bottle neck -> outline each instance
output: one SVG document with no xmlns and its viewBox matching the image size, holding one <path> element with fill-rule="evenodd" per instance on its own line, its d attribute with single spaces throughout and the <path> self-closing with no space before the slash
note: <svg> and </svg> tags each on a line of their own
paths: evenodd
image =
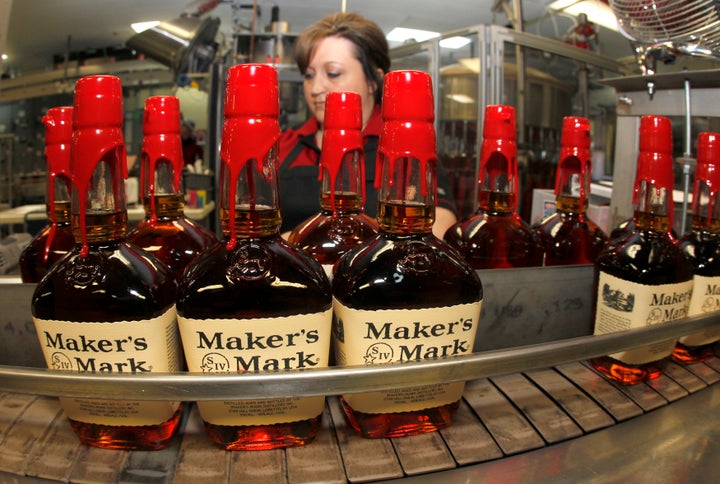
<svg viewBox="0 0 720 484">
<path fill-rule="evenodd" d="M 127 232 L 127 213 L 125 197 L 124 172 L 123 165 L 125 161 L 119 150 L 111 150 L 95 165 L 84 191 L 77 184 L 73 184 L 72 209 L 72 221 L 73 233 L 77 242 L 83 244 L 83 254 L 88 250 L 85 244 L 104 242 L 124 238 Z"/>
<path fill-rule="evenodd" d="M 232 166 L 227 163 L 222 163 L 220 175 L 220 206 L 221 226 L 225 237 L 229 239 L 228 249 L 234 248 L 235 240 L 239 238 L 266 237 L 278 234 L 281 224 L 281 217 L 279 207 L 277 180 L 277 144 L 275 144 L 261 160 L 252 159 L 245 161 L 242 165 Z"/>
<path fill-rule="evenodd" d="M 342 158 L 339 171 L 335 174 L 321 165 L 322 173 L 320 202 L 321 208 L 324 212 L 330 212 L 337 215 L 350 214 L 356 214 L 363 211 L 364 199 L 364 177 L 361 151 L 352 151 L 345 154 Z"/>
<path fill-rule="evenodd" d="M 513 155 L 509 157 L 499 151 L 489 151 L 481 167 L 478 194 L 478 206 L 480 210 L 490 213 L 511 214 L 516 211 L 517 205 L 518 176 L 516 159 Z"/>
<path fill-rule="evenodd" d="M 184 207 L 184 198 L 179 184 L 180 175 L 175 173 L 178 163 L 164 158 L 152 159 L 147 152 L 142 152 L 140 181 L 146 217 L 152 221 L 162 218 L 179 217 L 183 215 Z"/>
<path fill-rule="evenodd" d="M 71 219 L 71 196 L 70 183 L 69 179 L 64 176 L 53 175 L 51 172 L 50 177 L 51 181 L 48 185 L 47 201 L 46 206 L 48 218 L 53 222 L 59 224 L 69 223 Z"/>
<path fill-rule="evenodd" d="M 434 166 L 430 167 L 430 162 L 422 162 L 416 158 L 404 157 L 392 161 L 387 157 L 382 158 L 382 176 L 377 219 L 380 231 L 401 235 L 407 235 L 431 233 L 433 224 L 435 220 L 435 196 L 436 186 Z"/>
<path fill-rule="evenodd" d="M 588 205 L 588 196 L 590 188 L 590 184 L 589 153 L 585 150 L 574 150 L 570 147 L 564 147 L 561 151 L 561 160 L 558 166 L 555 188 L 556 198 L 556 207 L 558 211 L 570 214 L 581 214 L 586 212 Z M 575 155 L 575 152 L 579 152 L 585 156 L 581 157 Z"/>
<path fill-rule="evenodd" d="M 718 197 L 716 192 L 717 188 L 713 189 L 714 184 L 710 183 L 706 180 L 698 177 L 701 173 L 701 170 L 697 170 L 696 177 L 692 208 L 693 213 L 692 222 L 692 230 L 716 233 L 720 233 L 720 197 Z"/>
<path fill-rule="evenodd" d="M 634 213 L 635 224 L 637 229 L 659 232 L 669 232 L 672 228 L 673 219 L 672 215 L 674 207 L 672 197 L 672 189 L 662 187 L 658 187 L 643 179 L 639 185 L 635 194 Z"/>
</svg>

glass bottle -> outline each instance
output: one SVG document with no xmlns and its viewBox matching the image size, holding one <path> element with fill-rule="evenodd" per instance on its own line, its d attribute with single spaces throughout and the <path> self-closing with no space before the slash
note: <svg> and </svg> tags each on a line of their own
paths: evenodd
<svg viewBox="0 0 720 484">
<path fill-rule="evenodd" d="M 669 322 L 686 316 L 693 288 L 693 276 L 691 266 L 675 243 L 670 233 L 673 219 L 673 162 L 671 125 L 669 119 L 661 116 L 643 116 L 640 121 L 639 136 L 639 150 L 633 198 L 633 230 L 626 235 L 610 241 L 595 262 L 594 333 L 598 335 Z M 636 384 L 657 377 L 674 348 L 677 340 L 673 339 L 590 360 L 591 365 L 609 379 L 628 385 Z"/>
<path fill-rule="evenodd" d="M 45 126 L 45 157 L 47 173 L 46 207 L 48 222 L 33 238 L 20 255 L 19 264 L 21 279 L 24 283 L 38 283 L 52 265 L 62 258 L 75 245 L 70 218 L 70 200 L 71 186 L 70 163 L 70 145 L 72 134 L 72 106 L 67 106 L 49 108 L 42 121 Z"/>
<path fill-rule="evenodd" d="M 720 199 L 717 195 L 720 187 L 720 134 L 711 132 L 702 132 L 698 134 L 697 149 L 697 164 L 692 205 L 692 229 L 678 241 L 678 245 L 691 263 L 694 269 L 693 290 L 688 316 L 720 311 Z M 720 330 L 714 328 L 679 338 L 673 353 L 673 360 L 686 364 L 696 363 L 706 359 L 714 354 L 713 346 L 720 338 Z"/>
<path fill-rule="evenodd" d="M 272 66 L 263 64 L 240 64 L 228 70 L 221 147 L 220 209 L 223 240 L 207 249 L 188 267 L 181 282 L 178 303 L 179 322 L 188 370 L 203 373 L 277 371 L 324 367 L 328 365 L 332 316 L 332 295 L 329 281 L 317 260 L 295 248 L 280 236 L 281 217 L 278 200 L 278 177 L 279 101 L 277 72 Z M 288 394 L 274 398 L 232 401 L 202 401 L 197 404 L 209 438 L 227 450 L 263 450 L 309 444 L 320 428 L 325 397 L 296 398 Z"/>
<path fill-rule="evenodd" d="M 180 184 L 183 167 L 182 144 L 180 136 L 180 111 L 178 98 L 173 96 L 151 96 L 146 101 L 144 112 L 140 180 L 146 217 L 128 234 L 128 241 L 152 254 L 168 266 L 179 280 L 188 264 L 203 250 L 217 240 L 212 232 L 187 218 L 184 213 L 184 197 Z"/>
<path fill-rule="evenodd" d="M 66 257 L 53 266 L 36 288 L 32 301 L 32 312 L 39 341 L 49 369 L 81 372 L 115 373 L 171 372 L 179 370 L 181 351 L 177 331 L 175 305 L 176 284 L 169 269 L 152 256 L 126 242 L 127 222 L 124 181 L 127 170 L 125 146 L 121 128 L 123 121 L 122 90 L 120 79 L 114 76 L 86 76 L 77 81 L 75 88 L 71 156 L 73 179 L 71 207 L 72 226 L 76 244 Z M 60 401 L 72 427 L 84 444 L 105 448 L 153 450 L 165 447 L 178 429 L 182 410 L 181 402 L 132 401 L 61 397 Z"/>
<path fill-rule="evenodd" d="M 533 229 L 543 248 L 545 266 L 580 264 L 592 264 L 607 242 L 607 235 L 587 215 L 588 201 L 590 190 L 591 175 L 590 136 L 590 122 L 585 118 L 570 116 L 563 118 L 563 125 L 555 188 L 556 200 L 556 211 L 537 224 Z"/>
<path fill-rule="evenodd" d="M 362 246 L 351 250 L 339 260 L 333 277 L 334 313 L 333 335 L 336 364 L 340 366 L 385 364 L 455 356 L 472 352 L 482 303 L 482 288 L 478 275 L 463 260 L 460 255 L 432 233 L 437 193 L 436 175 L 437 161 L 432 88 L 430 76 L 420 71 L 395 71 L 385 75 L 382 107 L 383 125 L 379 141 L 376 185 L 379 189 L 378 234 Z M 362 436 L 373 438 L 397 437 L 434 431 L 450 425 L 464 389 L 464 381 L 365 393 L 342 395 L 341 400 L 349 422 Z"/>
<path fill-rule="evenodd" d="M 377 233 L 377 222 L 364 213 L 365 190 L 364 157 L 362 138 L 362 112 L 359 94 L 351 92 L 332 92 L 327 94 L 324 124 L 323 145 L 320 160 L 321 181 L 320 212 L 309 218 L 294 229 L 288 238 L 289 242 L 311 254 L 322 264 L 328 277 L 332 278 L 332 269 L 341 256 L 352 248 L 362 244 Z"/>
<path fill-rule="evenodd" d="M 518 192 L 518 177 L 515 110 L 512 106 L 496 105 L 486 106 L 483 127 L 483 141 L 481 146 L 478 188 L 478 210 L 469 218 L 459 221 L 447 230 L 444 237 L 448 244 L 458 250 L 473 269 L 505 268 L 538 266 L 542 265 L 542 251 L 529 224 L 522 219 L 517 212 Z"/>
</svg>

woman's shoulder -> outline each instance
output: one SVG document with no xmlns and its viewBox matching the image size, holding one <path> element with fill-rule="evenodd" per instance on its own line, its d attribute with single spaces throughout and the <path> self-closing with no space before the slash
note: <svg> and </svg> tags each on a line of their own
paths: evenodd
<svg viewBox="0 0 720 484">
<path fill-rule="evenodd" d="M 319 127 L 317 120 L 315 118 L 311 118 L 299 126 L 289 127 L 283 130 L 279 138 L 279 147 L 281 160 L 283 159 L 288 152 L 304 137 L 312 135 L 318 131 Z"/>
</svg>

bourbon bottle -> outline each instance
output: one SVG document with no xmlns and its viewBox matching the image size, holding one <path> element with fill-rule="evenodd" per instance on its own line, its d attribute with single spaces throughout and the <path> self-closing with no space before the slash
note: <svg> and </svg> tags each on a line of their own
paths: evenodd
<svg viewBox="0 0 720 484">
<path fill-rule="evenodd" d="M 175 306 L 176 284 L 168 268 L 151 255 L 126 242 L 127 222 L 124 181 L 127 169 L 125 146 L 121 128 L 123 120 L 121 80 L 114 76 L 88 76 L 79 79 L 75 87 L 71 157 L 72 187 L 71 216 L 75 245 L 65 257 L 53 266 L 36 288 L 32 301 L 32 313 L 39 341 L 49 368 L 62 371 L 112 373 L 172 372 L 179 370 L 181 351 L 177 330 Z M 182 408 L 181 402 L 137 401 L 61 397 L 60 401 L 72 427 L 84 444 L 105 448 L 153 450 L 165 447 L 178 429 Z"/>
<path fill-rule="evenodd" d="M 563 119 L 563 125 L 555 188 L 556 202 L 556 212 L 543 219 L 533 228 L 543 248 L 545 266 L 580 264 L 593 264 L 598 254 L 607 242 L 607 236 L 587 215 L 591 176 L 590 135 L 590 122 L 585 118 L 569 116 Z"/>
<path fill-rule="evenodd" d="M 19 264 L 21 279 L 23 283 L 38 283 L 47 271 L 73 247 L 75 243 L 72 231 L 70 216 L 71 175 L 70 170 L 70 145 L 72 134 L 72 106 L 51 107 L 42 119 L 45 129 L 45 147 L 44 154 L 47 170 L 46 210 L 48 222 L 33 238 L 20 255 Z"/>
<path fill-rule="evenodd" d="M 529 224 L 522 219 L 517 212 L 519 183 L 517 159 L 515 110 L 512 106 L 497 105 L 486 106 L 483 127 L 483 139 L 480 155 L 480 167 L 478 185 L 478 208 L 475 214 L 466 219 L 457 222 L 446 231 L 444 238 L 448 244 L 457 249 L 473 269 L 505 268 L 538 266 L 542 265 L 542 250 Z"/>
<path fill-rule="evenodd" d="M 212 245 L 190 264 L 181 281 L 178 303 L 179 324 L 189 371 L 209 373 L 245 372 L 272 372 L 324 367 L 328 365 L 332 316 L 332 295 L 329 281 L 318 261 L 285 241 L 280 235 L 281 215 L 279 211 L 277 178 L 279 125 L 279 104 L 277 72 L 272 66 L 264 64 L 240 64 L 228 69 L 221 145 L 220 202 L 223 237 L 220 243 Z M 227 450 L 265 450 L 308 444 L 320 429 L 325 397 L 298 398 L 291 395 L 279 394 L 273 398 L 231 401 L 202 401 L 197 404 L 209 438 Z"/>
<path fill-rule="evenodd" d="M 472 352 L 482 304 L 482 288 L 478 275 L 462 259 L 460 255 L 432 233 L 437 193 L 436 174 L 437 163 L 432 86 L 428 74 L 417 71 L 395 71 L 385 75 L 382 107 L 383 123 L 379 142 L 376 185 L 379 189 L 378 234 L 363 245 L 345 254 L 337 264 L 333 279 L 334 311 L 333 338 L 336 362 L 339 366 L 388 364 L 456 356 Z M 450 425 L 464 389 L 464 382 L 450 382 L 382 391 L 342 395 L 341 400 L 349 422 L 356 431 L 368 438 L 398 437 L 434 431 Z"/>
<path fill-rule="evenodd" d="M 332 279 L 332 269 L 339 258 L 351 249 L 360 245 L 377 233 L 377 222 L 364 213 L 365 192 L 364 157 L 361 131 L 362 127 L 362 114 L 359 94 L 351 92 L 330 92 L 326 98 L 323 143 L 320 159 L 321 194 L 320 199 L 321 211 L 296 227 L 289 236 L 289 242 L 311 254 L 322 264 L 328 276 Z"/>
<path fill-rule="evenodd" d="M 633 229 L 626 235 L 610 241 L 595 262 L 594 281 L 595 292 L 594 303 L 594 333 L 598 335 L 670 322 L 687 316 L 689 303 L 693 290 L 693 275 L 691 266 L 675 243 L 670 233 L 673 219 L 673 166 L 671 125 L 669 119 L 661 116 L 643 116 L 640 121 L 639 136 L 639 151 L 633 197 Z M 628 385 L 636 384 L 659 376 L 677 341 L 673 339 L 590 360 L 591 365 L 609 379 Z"/>
<path fill-rule="evenodd" d="M 717 193 L 720 188 L 720 133 L 702 132 L 698 134 L 697 147 L 697 163 L 692 204 L 692 229 L 677 242 L 679 246 L 693 266 L 693 294 L 690 301 L 689 316 L 718 312 L 720 308 L 720 198 Z M 685 364 L 697 363 L 706 359 L 714 354 L 713 346 L 720 338 L 720 329 L 714 328 L 679 338 L 678 342 L 673 352 L 673 360 Z"/>
<path fill-rule="evenodd" d="M 180 183 L 183 167 L 182 142 L 180 136 L 180 111 L 178 98 L 173 96 L 152 96 L 146 100 L 143 123 L 143 140 L 141 156 L 140 182 L 143 195 L 143 202 L 146 216 L 128 235 L 128 241 L 152 254 L 168 266 L 178 281 L 187 265 L 203 250 L 217 240 L 214 233 L 187 218 L 184 213 L 184 198 Z"/>
</svg>

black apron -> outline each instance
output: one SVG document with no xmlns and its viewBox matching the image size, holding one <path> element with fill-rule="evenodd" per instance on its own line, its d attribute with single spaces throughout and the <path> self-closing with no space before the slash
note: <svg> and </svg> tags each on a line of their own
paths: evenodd
<svg viewBox="0 0 720 484">
<path fill-rule="evenodd" d="M 315 142 L 313 134 L 301 138 L 281 164 L 278 173 L 280 212 L 282 218 L 281 233 L 291 230 L 309 218 L 320 212 L 320 195 L 321 187 L 318 164 L 311 166 L 291 166 L 304 148 L 309 147 L 317 154 L 317 159 L 319 163 L 320 151 Z M 364 146 L 365 155 L 366 195 L 365 211 L 370 217 L 375 217 L 377 212 L 377 192 L 374 188 L 375 170 L 375 163 L 378 140 L 376 136 L 369 136 Z"/>
</svg>

